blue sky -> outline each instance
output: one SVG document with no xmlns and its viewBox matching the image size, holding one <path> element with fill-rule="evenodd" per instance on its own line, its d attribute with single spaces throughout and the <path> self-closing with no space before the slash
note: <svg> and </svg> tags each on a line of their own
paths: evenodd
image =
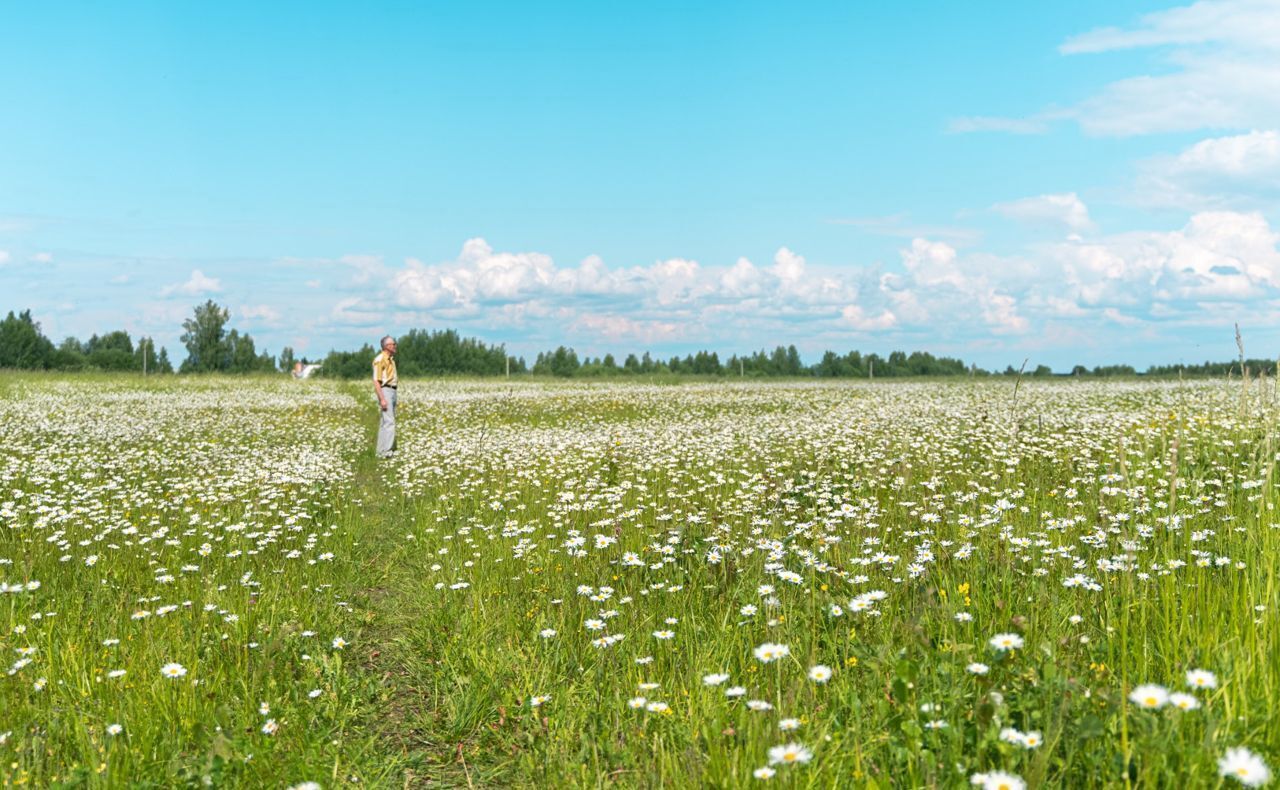
<svg viewBox="0 0 1280 790">
<path fill-rule="evenodd" d="M 31 308 L 53 338 L 118 328 L 153 335 L 180 359 L 180 321 L 206 297 L 230 307 L 235 324 L 273 352 L 288 344 L 313 357 L 413 327 L 454 328 L 527 354 L 563 343 L 587 353 L 742 351 L 794 342 L 808 359 L 825 349 L 926 349 L 993 366 L 1176 362 L 1234 357 L 1232 324 L 1239 321 L 1251 356 L 1280 353 L 1280 2 L 1209 0 L 1191 5 L 1146 2 L 1008 3 L 435 3 L 5 4 L 0 18 L 0 310 Z"/>
</svg>

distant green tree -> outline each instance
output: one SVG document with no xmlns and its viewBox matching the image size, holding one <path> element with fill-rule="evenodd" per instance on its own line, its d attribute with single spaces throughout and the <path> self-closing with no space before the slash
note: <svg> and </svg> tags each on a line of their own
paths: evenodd
<svg viewBox="0 0 1280 790">
<path fill-rule="evenodd" d="M 135 360 L 133 343 L 128 333 L 123 330 L 116 330 L 100 336 L 94 334 L 84 346 L 87 365 L 93 368 L 109 371 L 127 371 L 141 368 L 141 358 Z"/>
<path fill-rule="evenodd" d="M 78 370 L 84 367 L 87 363 L 83 344 L 76 337 L 68 336 L 56 349 L 51 362 L 51 367 L 60 370 Z"/>
<path fill-rule="evenodd" d="M 262 362 L 259 358 L 252 337 L 247 334 L 241 335 L 236 329 L 232 329 L 226 338 L 226 362 L 223 369 L 229 372 L 243 374 L 257 371 L 262 368 Z M 275 368 L 272 361 L 271 367 Z M 267 360 L 271 359 L 268 354 Z"/>
<path fill-rule="evenodd" d="M 414 329 L 398 339 L 397 360 L 398 370 L 408 376 L 427 375 L 504 375 L 507 369 L 508 357 L 505 347 L 498 345 L 489 345 L 477 339 L 461 337 L 455 330 L 431 331 Z M 523 360 L 513 360 L 511 366 L 512 372 L 522 371 L 524 366 Z"/>
<path fill-rule="evenodd" d="M 795 345 L 791 345 L 787 347 L 786 356 L 786 375 L 793 376 L 798 376 L 805 372 L 797 349 Z"/>
<path fill-rule="evenodd" d="M 173 367 L 170 361 L 165 347 L 161 347 L 159 354 L 156 360 L 156 369 L 158 373 L 173 373 Z"/>
<path fill-rule="evenodd" d="M 348 379 L 367 378 L 372 379 L 372 362 L 377 353 L 372 345 L 366 344 L 358 350 L 351 352 L 333 350 L 325 357 L 317 375 L 330 378 L 344 378 Z"/>
<path fill-rule="evenodd" d="M 788 359 L 787 350 L 782 346 L 777 346 L 774 351 L 769 361 L 769 367 L 768 372 L 772 375 L 785 375 L 788 367 Z"/>
<path fill-rule="evenodd" d="M 132 354 L 134 349 L 132 341 L 127 331 L 123 330 L 115 330 L 99 336 L 94 334 L 84 346 L 85 353 L 90 356 L 97 352 L 114 350 Z"/>
<path fill-rule="evenodd" d="M 183 322 L 184 333 L 180 340 L 187 347 L 188 357 L 181 365 L 181 372 L 205 373 L 225 370 L 230 361 L 230 350 L 225 329 L 229 316 L 228 310 L 209 300 L 205 304 L 195 307 L 193 316 Z"/>
<path fill-rule="evenodd" d="M 909 375 L 910 371 L 907 365 L 907 354 L 902 351 L 894 351 L 889 354 L 883 373 L 877 365 L 877 375 L 886 376 L 896 376 Z"/>
<path fill-rule="evenodd" d="M 152 337 L 140 337 L 134 355 L 134 369 L 151 373 L 160 373 L 159 367 L 159 355 Z"/>
<path fill-rule="evenodd" d="M 274 371 L 275 359 L 268 352 L 258 353 L 253 339 L 248 333 L 242 334 L 236 329 L 227 330 L 229 311 L 210 300 L 204 304 L 196 307 L 193 316 L 183 323 L 184 333 L 181 338 L 188 351 L 188 357 L 181 366 L 181 372 L 216 372 L 245 373 Z"/>
<path fill-rule="evenodd" d="M 717 352 L 698 351 L 693 357 L 690 364 L 691 372 L 700 375 L 720 375 L 723 371 Z"/>
<path fill-rule="evenodd" d="M 55 357 L 55 349 L 52 342 L 41 333 L 40 326 L 32 317 L 30 310 L 26 310 L 16 315 L 11 310 L 5 319 L 0 322 L 0 368 L 45 369 L 50 367 Z"/>
<path fill-rule="evenodd" d="M 862 378 L 866 376 L 866 370 L 861 353 L 855 350 L 845 355 L 843 359 L 845 375 Z"/>
<path fill-rule="evenodd" d="M 570 377 L 576 372 L 580 366 L 579 360 L 574 350 L 561 346 L 551 355 L 549 366 L 551 374 L 560 377 Z"/>
<path fill-rule="evenodd" d="M 576 374 L 582 366 L 575 351 L 560 345 L 555 351 L 540 353 L 536 359 L 532 371 L 535 375 L 548 375 L 560 377 L 570 377 Z"/>
<path fill-rule="evenodd" d="M 1132 376 L 1136 375 L 1136 371 L 1134 367 L 1129 365 L 1119 364 L 1121 365 L 1095 366 L 1091 375 L 1102 377 L 1121 376 Z"/>
<path fill-rule="evenodd" d="M 1163 376 L 1222 376 L 1231 375 L 1239 377 L 1243 374 L 1239 360 L 1227 362 L 1204 362 L 1199 364 L 1153 365 L 1147 368 L 1146 375 Z M 1246 359 L 1244 363 L 1251 374 L 1264 373 L 1268 375 L 1276 375 L 1276 360 L 1254 359 Z"/>
<path fill-rule="evenodd" d="M 814 372 L 816 376 L 827 378 L 835 378 L 843 375 L 844 367 L 843 361 L 837 353 L 827 350 L 814 368 Z"/>
</svg>

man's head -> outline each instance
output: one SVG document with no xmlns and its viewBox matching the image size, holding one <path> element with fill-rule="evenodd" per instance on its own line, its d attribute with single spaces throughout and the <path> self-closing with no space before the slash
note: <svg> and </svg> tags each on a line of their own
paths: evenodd
<svg viewBox="0 0 1280 790">
<path fill-rule="evenodd" d="M 381 349 L 389 353 L 394 354 L 396 350 L 396 341 L 392 336 L 388 335 L 382 338 L 380 342 Z"/>
</svg>

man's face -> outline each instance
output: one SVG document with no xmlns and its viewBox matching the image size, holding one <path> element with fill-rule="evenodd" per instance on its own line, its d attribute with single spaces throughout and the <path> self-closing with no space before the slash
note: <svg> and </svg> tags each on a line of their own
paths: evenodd
<svg viewBox="0 0 1280 790">
<path fill-rule="evenodd" d="M 393 356 L 395 355 L 397 346 L 396 342 L 393 340 L 391 340 L 386 342 L 383 349 Z"/>
</svg>

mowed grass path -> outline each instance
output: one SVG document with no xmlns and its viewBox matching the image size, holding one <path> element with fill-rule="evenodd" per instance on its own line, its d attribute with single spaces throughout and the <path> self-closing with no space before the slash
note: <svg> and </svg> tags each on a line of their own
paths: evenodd
<svg viewBox="0 0 1280 790">
<path fill-rule="evenodd" d="M 13 431 L 2 444 L 0 580 L 41 584 L 0 598 L 10 614 L 3 650 L 37 649 L 0 687 L 0 753 L 6 784 L 120 786 L 630 787 L 957 787 L 983 777 L 993 786 L 1212 786 L 1258 775 L 1219 776 L 1219 759 L 1242 745 L 1273 766 L 1280 759 L 1276 495 L 1275 390 L 1268 384 L 1022 382 L 941 382 L 714 384 L 671 386 L 405 382 L 399 454 L 392 462 L 371 457 L 376 410 L 364 385 L 257 380 L 51 379 L 6 377 L 0 417 Z M 166 662 L 181 664 L 182 677 L 163 677 Z"/>
</svg>

